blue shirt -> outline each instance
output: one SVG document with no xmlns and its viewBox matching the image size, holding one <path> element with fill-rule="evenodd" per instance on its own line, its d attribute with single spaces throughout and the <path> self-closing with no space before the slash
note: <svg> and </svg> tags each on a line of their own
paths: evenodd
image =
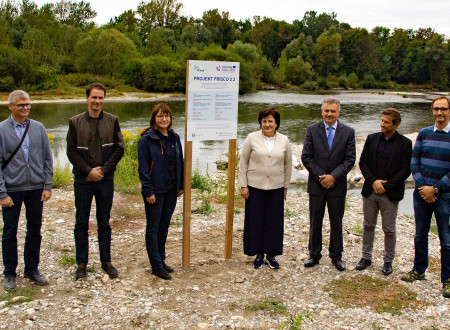
<svg viewBox="0 0 450 330">
<path fill-rule="evenodd" d="M 22 140 L 23 134 L 24 134 L 28 123 L 28 119 L 25 120 L 23 124 L 18 124 L 14 119 L 11 114 L 11 116 L 10 116 L 13 122 L 14 130 L 20 142 L 21 138 Z M 28 164 L 29 161 L 29 138 L 28 133 L 21 146 L 25 159 Z"/>
</svg>

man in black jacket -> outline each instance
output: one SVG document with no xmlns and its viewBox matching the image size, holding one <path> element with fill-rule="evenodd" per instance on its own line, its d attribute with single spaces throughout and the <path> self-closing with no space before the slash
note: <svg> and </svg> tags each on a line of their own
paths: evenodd
<svg viewBox="0 0 450 330">
<path fill-rule="evenodd" d="M 335 268 L 341 271 L 346 269 L 345 263 L 342 261 L 343 243 L 342 223 L 345 207 L 345 200 L 347 189 L 347 174 L 353 167 L 356 159 L 355 142 L 355 132 L 353 128 L 343 124 L 337 120 L 340 113 L 340 101 L 334 98 L 328 98 L 323 101 L 322 108 L 322 116 L 324 121 L 308 126 L 302 153 L 302 161 L 309 173 L 307 191 L 309 195 L 310 221 L 309 247 L 310 259 L 304 263 L 305 267 L 312 267 L 320 262 L 322 246 L 322 228 L 325 206 L 327 206 L 330 220 L 330 236 L 329 255 Z"/>
<path fill-rule="evenodd" d="M 76 262 L 78 266 L 75 275 L 76 279 L 86 277 L 86 269 L 89 249 L 88 245 L 89 239 L 88 235 L 90 210 L 93 197 L 95 197 L 98 229 L 98 239 L 102 268 L 112 278 L 118 277 L 118 271 L 111 263 L 111 228 L 109 223 L 114 191 L 114 171 L 124 152 L 124 142 L 117 117 L 101 110 L 105 100 L 106 88 L 97 82 L 88 86 L 86 90 L 88 110 L 71 118 L 69 122 L 69 130 L 67 136 L 67 153 L 69 160 L 73 165 L 76 218 L 74 233 L 76 250 Z"/>
<path fill-rule="evenodd" d="M 371 265 L 371 260 L 378 212 L 381 211 L 382 225 L 385 236 L 384 264 L 382 272 L 386 276 L 392 273 L 392 262 L 395 256 L 396 234 L 396 220 L 399 201 L 403 199 L 405 187 L 404 182 L 410 174 L 410 164 L 412 152 L 412 141 L 397 132 L 401 119 L 400 113 L 395 109 L 389 108 L 382 111 L 381 132 L 372 134 L 367 137 L 361 156 L 359 165 L 365 180 L 361 194 L 363 195 L 363 211 L 364 215 L 363 236 L 362 258 L 356 266 L 356 270 L 362 270 Z"/>
</svg>

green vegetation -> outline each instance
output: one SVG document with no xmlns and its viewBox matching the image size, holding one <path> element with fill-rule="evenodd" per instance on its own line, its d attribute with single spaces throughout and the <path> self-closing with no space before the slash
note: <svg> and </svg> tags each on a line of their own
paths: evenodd
<svg viewBox="0 0 450 330">
<path fill-rule="evenodd" d="M 71 266 L 76 264 L 76 260 L 75 255 L 71 254 L 69 255 L 67 251 L 64 251 L 63 254 L 58 261 L 58 264 L 62 266 Z"/>
<path fill-rule="evenodd" d="M 71 185 L 73 182 L 73 175 L 69 163 L 66 163 L 65 167 L 61 166 L 58 162 L 54 164 L 53 171 L 53 188 L 57 188 L 63 186 Z"/>
<path fill-rule="evenodd" d="M 287 312 L 287 308 L 282 302 L 275 300 L 263 300 L 265 301 L 258 302 L 251 304 L 247 304 L 244 309 L 247 311 L 269 311 L 271 312 L 284 314 Z"/>
<path fill-rule="evenodd" d="M 208 174 L 202 175 L 198 167 L 198 161 L 195 169 L 192 173 L 191 188 L 193 189 L 197 189 L 202 192 L 206 192 L 210 193 L 212 191 L 213 187 L 213 183 L 211 179 Z M 207 172 L 208 173 L 208 169 Z"/>
<path fill-rule="evenodd" d="M 159 0 L 143 1 L 134 9 L 130 8 L 101 27 L 92 22 L 97 15 L 88 2 L 60 1 L 39 6 L 32 0 L 2 0 L 0 4 L 0 92 L 8 92 L 19 87 L 35 93 L 46 91 L 62 97 L 70 97 L 80 93 L 81 88 L 94 81 L 102 82 L 110 91 L 131 89 L 158 92 L 185 92 L 186 60 L 215 60 L 240 62 L 240 93 L 248 93 L 269 84 L 285 87 L 297 86 L 307 90 L 338 88 L 432 88 L 445 89 L 449 87 L 450 60 L 448 39 L 431 28 L 407 29 L 390 29 L 378 26 L 370 31 L 338 21 L 336 13 L 319 13 L 308 10 L 291 23 L 258 16 L 240 21 L 231 18 L 229 12 L 206 8 L 201 18 L 182 16 L 182 3 L 175 0 Z"/>
<path fill-rule="evenodd" d="M 94 262 L 91 267 L 87 267 L 87 272 L 91 273 L 95 273 L 95 262 Z"/>
<path fill-rule="evenodd" d="M 387 312 L 393 315 L 401 315 L 401 311 L 406 308 L 421 308 L 426 304 L 417 300 L 416 295 L 405 286 L 399 283 L 370 277 L 371 276 L 356 276 L 347 279 L 333 280 L 327 288 L 336 304 L 344 308 L 357 307 L 357 308 L 368 307 L 372 308 L 379 313 Z"/>
<path fill-rule="evenodd" d="M 202 201 L 200 206 L 197 210 L 197 213 L 208 215 L 212 213 L 213 211 L 208 197 L 202 197 Z"/>
<path fill-rule="evenodd" d="M 14 304 L 20 304 L 25 302 L 29 302 L 33 300 L 33 296 L 36 294 L 37 290 L 36 286 L 31 286 L 33 287 L 17 287 L 17 289 L 9 291 L 2 295 L 0 295 L 0 301 L 7 301 L 8 306 L 9 305 Z"/>
<path fill-rule="evenodd" d="M 302 313 L 294 315 L 287 320 L 282 323 L 280 327 L 280 329 L 284 329 L 297 330 L 302 328 L 302 325 L 303 321 L 307 319 L 312 322 L 313 320 L 312 314 L 308 311 L 303 311 Z"/>
</svg>

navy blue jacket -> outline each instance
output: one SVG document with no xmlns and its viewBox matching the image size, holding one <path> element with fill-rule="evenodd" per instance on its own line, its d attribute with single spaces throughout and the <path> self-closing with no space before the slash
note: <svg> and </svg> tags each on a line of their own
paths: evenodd
<svg viewBox="0 0 450 330">
<path fill-rule="evenodd" d="M 150 197 L 156 193 L 167 193 L 169 185 L 168 176 L 168 159 L 166 150 L 157 133 L 151 127 L 149 130 L 143 133 L 138 143 L 138 170 L 142 188 L 141 190 L 144 198 Z M 179 136 L 171 129 L 167 133 L 175 136 L 176 146 L 175 144 L 175 149 L 177 157 L 176 177 L 177 185 L 177 191 L 183 189 L 183 174 L 184 168 L 182 148 L 181 142 Z"/>
</svg>

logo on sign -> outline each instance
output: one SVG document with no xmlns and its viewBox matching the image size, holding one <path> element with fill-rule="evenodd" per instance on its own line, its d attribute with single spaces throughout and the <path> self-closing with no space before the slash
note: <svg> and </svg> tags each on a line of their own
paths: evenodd
<svg viewBox="0 0 450 330">
<path fill-rule="evenodd" d="M 204 72 L 208 71 L 206 69 L 202 69 L 200 66 L 196 65 L 194 65 L 194 70 L 198 72 Z"/>
</svg>

